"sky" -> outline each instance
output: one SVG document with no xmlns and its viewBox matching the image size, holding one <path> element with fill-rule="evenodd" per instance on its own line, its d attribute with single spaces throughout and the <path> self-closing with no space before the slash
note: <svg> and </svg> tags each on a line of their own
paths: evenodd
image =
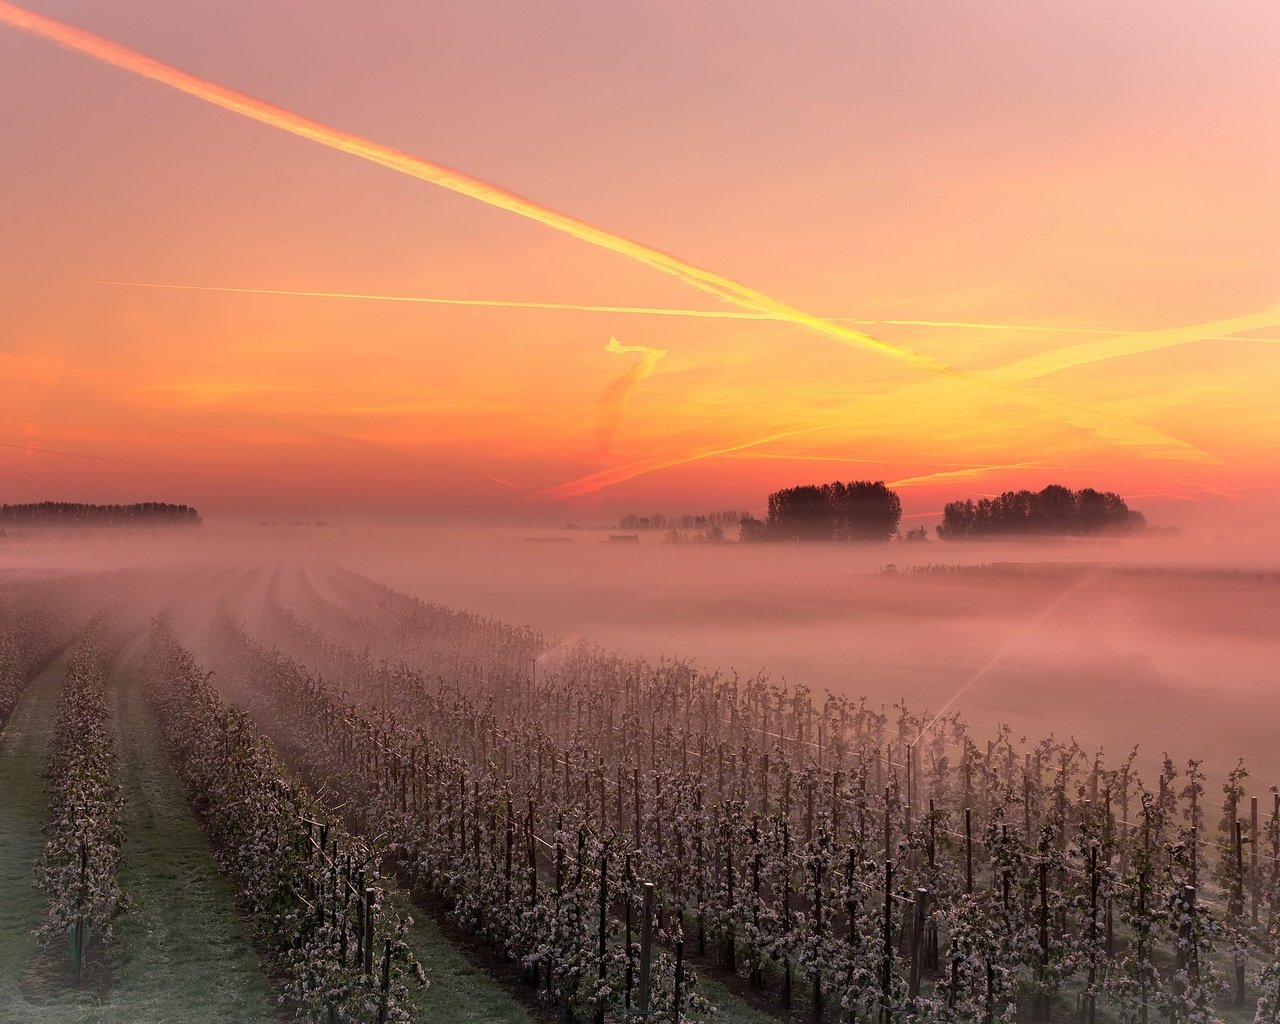
<svg viewBox="0 0 1280 1024">
<path fill-rule="evenodd" d="M 949 500 L 1056 482 L 1116 490 L 1160 520 L 1205 513 L 1268 517 L 1280 492 L 1280 418 L 1273 396 L 1280 366 L 1280 132 L 1279 7 L 1271 2 L 812 2 L 372 4 L 44 0 L 0 10 L 0 494 L 3 500 L 175 500 L 226 513 L 265 510 L 598 520 L 626 510 L 758 509 L 777 487 L 835 479 L 882 479 L 899 489 L 908 517 L 927 517 Z"/>
</svg>

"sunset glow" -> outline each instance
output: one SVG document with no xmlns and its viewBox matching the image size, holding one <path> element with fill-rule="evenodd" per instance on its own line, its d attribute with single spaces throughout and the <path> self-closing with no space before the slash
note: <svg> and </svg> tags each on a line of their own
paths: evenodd
<svg viewBox="0 0 1280 1024">
<path fill-rule="evenodd" d="M 2 277 L 8 312 L 0 340 L 0 475 L 14 499 L 163 496 L 216 509 L 370 509 L 449 516 L 496 510 L 565 520 L 625 509 L 757 508 L 775 486 L 854 475 L 902 487 L 908 516 L 955 498 L 1059 481 L 1142 494 L 1159 517 L 1205 501 L 1269 509 L 1280 464 L 1280 418 L 1273 412 L 1280 319 L 1273 247 L 1280 202 L 1265 170 L 1280 142 L 1266 126 L 1280 96 L 1280 76 L 1261 41 L 1280 28 L 1273 6 L 1242 4 L 1239 25 L 1182 2 L 1119 17 L 1104 36 L 1089 28 L 1111 17 L 1107 5 L 1003 5 L 1000 24 L 949 36 L 950 13 L 939 5 L 929 22 L 820 4 L 787 26 L 660 8 L 603 25 L 570 4 L 525 34 L 456 12 L 439 25 L 407 5 L 389 4 L 355 27 L 341 6 L 309 8 L 302 36 L 285 13 L 233 2 L 198 17 L 145 1 L 114 11 L 67 3 L 29 9 L 1 1 L 0 65 L 11 97 L 0 113 L 14 156 L 4 173 L 15 216 Z M 591 42 L 555 28 L 587 17 L 620 69 L 595 96 L 568 85 L 600 74 Z M 865 68 L 850 68 L 839 40 L 880 38 Z M 988 88 L 1024 97 L 995 118 L 979 99 Z M 901 60 L 927 69 L 898 90 L 882 73 Z M 1178 91 L 1190 58 L 1201 68 L 1198 94 Z"/>
</svg>

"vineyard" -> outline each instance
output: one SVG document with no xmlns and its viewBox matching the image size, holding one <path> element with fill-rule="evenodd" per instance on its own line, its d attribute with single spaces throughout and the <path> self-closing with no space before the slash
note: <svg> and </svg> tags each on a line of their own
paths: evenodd
<svg viewBox="0 0 1280 1024">
<path fill-rule="evenodd" d="M 337 1022 L 807 1020 L 817 1022 L 963 1021 L 1280 1022 L 1280 793 L 1251 779 L 1243 762 L 1221 778 L 1208 778 L 1201 761 L 1163 758 L 1149 778 L 1135 749 L 1117 761 L 1074 741 L 974 735 L 958 712 L 942 715 L 705 670 L 682 660 L 645 661 L 418 599 L 343 568 L 255 568 L 166 574 L 131 572 L 15 584 L 0 611 L 0 744 L 6 788 L 0 796 L 1 1020 L 94 1019 L 90 1005 L 148 1006 L 131 987 L 149 914 L 183 926 L 236 966 L 198 968 L 241 986 L 226 993 L 225 1019 Z M 162 843 L 141 842 L 136 811 L 165 780 L 135 783 L 139 728 L 162 750 L 176 825 Z M 146 890 L 147 857 L 185 841 L 193 851 L 164 899 Z M 206 904 L 185 907 L 198 876 Z"/>
</svg>

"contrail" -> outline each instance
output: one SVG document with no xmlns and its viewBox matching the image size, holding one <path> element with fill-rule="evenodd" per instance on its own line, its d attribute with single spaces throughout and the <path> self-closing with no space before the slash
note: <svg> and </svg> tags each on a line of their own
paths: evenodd
<svg viewBox="0 0 1280 1024">
<path fill-rule="evenodd" d="M 739 310 L 713 310 L 624 305 L 606 305 L 560 302 L 420 296 L 389 294 L 282 289 L 108 280 L 94 280 L 92 284 L 116 287 L 271 296 L 491 308 L 504 308 L 689 318 L 784 322 L 791 321 L 777 315 Z M 1071 327 L 944 320 L 866 319 L 841 316 L 826 316 L 826 321 L 864 326 L 917 326 L 938 329 L 960 329 L 1007 332 L 1110 336 L 1115 337 L 1135 333 L 1112 328 Z M 1226 340 L 1280 344 L 1280 338 L 1234 338 L 1218 337 L 1199 340 Z"/>
<path fill-rule="evenodd" d="M 476 474 L 478 478 L 488 481 L 526 496 L 530 493 L 528 489 L 504 479 L 494 476 L 486 474 Z"/>
<path fill-rule="evenodd" d="M 90 283 L 120 287 L 275 296 L 279 296 L 455 306 L 505 308 L 716 319 L 778 321 L 779 317 L 758 313 L 730 310 L 706 310 L 616 305 L 599 305 L 532 301 L 409 296 L 372 293 L 356 293 L 154 283 L 100 280 Z"/>
<path fill-rule="evenodd" d="M 855 349 L 869 349 L 940 376 L 998 391 L 1069 415 L 1071 422 L 1128 446 L 1149 447 L 1155 439 L 1166 449 L 1171 445 L 1185 457 L 1210 458 L 1193 446 L 1145 426 L 1082 408 L 1063 400 L 1027 392 L 1003 382 L 956 369 L 945 362 L 808 313 L 722 275 L 700 268 L 672 255 L 539 204 L 467 174 L 326 125 L 296 113 L 198 77 L 115 42 L 0 0 L 0 21 L 250 119 L 521 216 L 674 277 L 730 305 L 781 319 Z"/>
<path fill-rule="evenodd" d="M 775 432 L 767 436 L 711 450 L 703 450 L 678 456 L 639 461 L 601 471 L 538 492 L 540 497 L 557 499 L 578 497 L 649 473 L 740 451 L 778 440 L 814 432 L 832 424 L 824 424 Z"/>
<path fill-rule="evenodd" d="M 624 345 L 612 336 L 605 348 L 606 352 L 616 354 L 639 353 L 642 358 L 630 370 L 604 389 L 599 399 L 600 411 L 600 421 L 597 433 L 600 453 L 607 453 L 623 416 L 630 397 L 636 387 L 653 373 L 658 363 L 668 354 L 667 350 L 640 345 Z"/>
<path fill-rule="evenodd" d="M 829 319 L 860 324 L 885 324 L 1001 331 L 1031 331 L 1104 336 L 1100 340 L 1065 346 L 985 372 L 985 382 L 1002 381 L 1009 388 L 1044 375 L 1124 356 L 1203 341 L 1277 344 L 1280 339 L 1265 337 L 1234 337 L 1237 332 L 1260 329 L 1280 323 L 1280 307 L 1258 313 L 1211 322 L 1145 331 L 1117 331 L 1099 328 L 1057 328 L 1045 326 L 981 323 L 962 321 Z M 410 296 L 134 282 L 97 281 L 105 285 L 157 289 L 472 306 L 485 306 L 739 320 L 780 320 L 776 315 L 729 310 L 712 310 Z M 1148 427 L 1045 396 L 1043 403 L 1058 408 L 1074 421 L 1125 445 L 1160 443 L 1164 449 L 1180 449 L 1196 457 L 1204 454 L 1186 443 Z"/>
<path fill-rule="evenodd" d="M 1020 462 L 1018 463 L 967 467 L 959 469 L 953 469 L 909 477 L 889 482 L 887 486 L 895 488 L 903 488 L 946 479 L 963 479 L 981 476 L 991 472 L 1004 470 L 1040 467 L 1040 462 Z"/>
<path fill-rule="evenodd" d="M 144 466 L 148 464 L 129 459 L 52 449 L 31 444 L 7 442 L 0 442 L 0 447 L 19 450 L 29 453 L 35 453 L 58 456 L 139 466 Z"/>
<path fill-rule="evenodd" d="M 1034 355 L 988 372 L 990 379 L 1014 385 L 1051 374 L 1101 361 L 1207 340 L 1275 343 L 1275 338 L 1230 338 L 1225 336 L 1273 326 L 1280 322 L 1280 307 L 1272 307 L 1261 312 L 1199 324 L 1140 332 L 1127 332 L 1093 341 L 1083 342 Z"/>
<path fill-rule="evenodd" d="M 114 41 L 0 0 L 0 21 L 250 119 L 521 216 L 592 245 L 611 251 L 674 277 L 729 304 L 793 323 L 853 348 L 867 348 L 934 373 L 968 379 L 967 375 L 942 361 L 809 314 L 740 283 L 652 247 L 601 228 L 454 169 L 347 132 L 191 74 Z"/>
<path fill-rule="evenodd" d="M 674 277 L 731 305 L 792 323 L 855 349 L 869 349 L 941 376 L 1003 392 L 1048 409 L 1071 412 L 1074 421 L 1097 430 L 1100 423 L 1108 424 L 1116 440 L 1115 427 L 1124 421 L 1076 407 L 1062 400 L 1034 394 L 954 368 L 945 362 L 800 310 L 736 281 L 694 265 L 662 251 L 539 204 L 467 174 L 326 125 L 296 113 L 198 77 L 115 42 L 0 0 L 0 21 L 250 119 L 521 216 Z M 1131 423 L 1136 430 L 1123 443 L 1148 444 L 1153 431 Z M 1161 435 L 1166 445 L 1170 442 L 1195 458 L 1205 454 L 1176 439 Z"/>
</svg>

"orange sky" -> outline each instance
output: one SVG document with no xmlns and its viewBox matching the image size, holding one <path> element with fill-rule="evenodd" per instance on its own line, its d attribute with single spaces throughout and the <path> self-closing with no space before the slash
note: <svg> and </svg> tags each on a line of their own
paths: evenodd
<svg viewBox="0 0 1280 1024">
<path fill-rule="evenodd" d="M 6 228 L 0 240 L 0 493 L 6 499 L 179 499 L 217 510 L 502 511 L 585 519 L 619 510 L 758 506 L 777 485 L 838 478 L 882 478 L 900 487 L 908 513 L 932 512 L 946 499 L 1053 481 L 1115 488 L 1167 513 L 1204 498 L 1269 505 L 1280 459 L 1280 420 L 1273 394 L 1280 364 L 1280 200 L 1271 171 L 1280 161 L 1280 76 L 1271 45 L 1280 28 L 1275 4 L 1105 3 L 850 5 L 647 4 L 425 5 L 81 3 L 0 4 L 0 169 Z M 188 96 L 139 75 L 174 76 L 108 51 L 114 42 L 184 72 Z M 100 37 L 63 38 L 95 53 L 75 53 L 47 39 L 63 30 L 27 19 L 27 10 Z M 502 306 L 376 300 L 356 295 L 502 301 Z M 234 90 L 284 112 L 229 112 Z M 210 290 L 135 288 L 100 281 L 195 286 Z"/>
</svg>

